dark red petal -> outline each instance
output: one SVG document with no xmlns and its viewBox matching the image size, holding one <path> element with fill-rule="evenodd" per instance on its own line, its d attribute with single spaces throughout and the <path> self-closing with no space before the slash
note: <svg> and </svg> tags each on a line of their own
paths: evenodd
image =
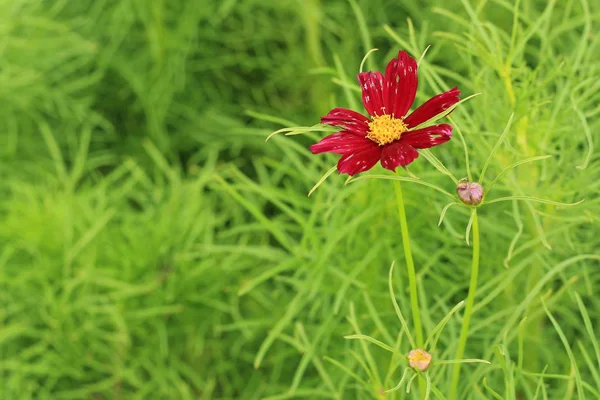
<svg viewBox="0 0 600 400">
<path fill-rule="evenodd" d="M 447 124 L 439 124 L 416 130 L 406 132 L 401 135 L 399 142 L 406 144 L 418 149 L 423 149 L 432 147 L 449 141 L 452 136 L 452 126 Z"/>
<path fill-rule="evenodd" d="M 344 129 L 344 130 L 359 136 L 366 136 L 369 130 L 368 124 L 370 119 L 355 111 L 342 108 L 334 108 L 325 116 L 321 118 L 321 123 L 339 127 Z"/>
<path fill-rule="evenodd" d="M 394 171 L 399 166 L 405 166 L 409 164 L 418 157 L 418 152 L 411 146 L 400 141 L 397 141 L 389 145 L 383 147 L 381 158 L 381 165 L 385 168 Z"/>
<path fill-rule="evenodd" d="M 349 132 L 344 131 L 327 136 L 317 143 L 310 146 L 311 153 L 316 154 L 328 152 L 340 154 L 344 154 L 350 152 L 356 152 L 368 147 L 372 147 L 373 143 L 372 141 L 364 137 L 358 136 Z"/>
<path fill-rule="evenodd" d="M 426 121 L 448 109 L 459 101 L 460 90 L 456 87 L 455 87 L 448 91 L 433 97 L 419 107 L 408 116 L 405 120 L 405 122 L 409 128 L 416 126 Z"/>
<path fill-rule="evenodd" d="M 387 113 L 397 118 L 404 117 L 410 108 L 414 101 L 418 84 L 417 65 L 416 60 L 411 57 L 405 52 L 400 51 L 397 58 L 391 60 L 386 67 L 384 93 L 384 105 Z"/>
<path fill-rule="evenodd" d="M 380 160 L 381 154 L 381 147 L 371 141 L 372 145 L 357 152 L 349 152 L 342 156 L 338 162 L 337 167 L 339 173 L 345 173 L 351 176 L 370 169 Z"/>
<path fill-rule="evenodd" d="M 358 79 L 361 87 L 363 104 L 370 116 L 385 115 L 383 95 L 383 88 L 384 80 L 383 75 L 379 72 L 363 72 L 358 75 Z"/>
</svg>

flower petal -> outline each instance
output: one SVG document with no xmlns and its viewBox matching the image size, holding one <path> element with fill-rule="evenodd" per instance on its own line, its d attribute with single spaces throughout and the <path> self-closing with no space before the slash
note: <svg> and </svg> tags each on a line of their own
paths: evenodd
<svg viewBox="0 0 600 400">
<path fill-rule="evenodd" d="M 417 149 L 423 149 L 432 147 L 449 141 L 452 136 L 452 126 L 447 124 L 439 124 L 416 130 L 406 132 L 400 137 L 399 141 L 405 144 L 407 144 Z"/>
<path fill-rule="evenodd" d="M 369 125 L 370 119 L 355 111 L 342 108 L 334 108 L 325 116 L 321 118 L 321 123 L 339 127 L 344 129 L 346 131 L 361 136 L 366 136 L 369 130 Z"/>
<path fill-rule="evenodd" d="M 389 145 L 384 146 L 381 157 L 381 165 L 385 168 L 394 171 L 399 166 L 405 166 L 409 164 L 418 157 L 418 152 L 411 146 L 400 141 L 397 141 Z"/>
<path fill-rule="evenodd" d="M 368 113 L 372 116 L 383 115 L 385 112 L 383 94 L 383 90 L 384 80 L 383 75 L 379 72 L 363 72 L 358 75 L 358 79 L 361 87 L 363 104 Z"/>
<path fill-rule="evenodd" d="M 372 145 L 357 152 L 350 152 L 343 155 L 338 162 L 337 167 L 339 173 L 345 173 L 351 176 L 370 169 L 381 159 L 381 147 L 372 142 Z"/>
<path fill-rule="evenodd" d="M 460 91 L 456 86 L 448 91 L 433 97 L 413 111 L 405 120 L 405 122 L 409 128 L 416 126 L 424 122 L 441 113 L 449 108 L 459 101 Z"/>
<path fill-rule="evenodd" d="M 316 154 L 328 152 L 340 154 L 344 154 L 350 152 L 357 152 L 368 147 L 372 147 L 373 143 L 372 141 L 364 137 L 359 136 L 349 132 L 343 131 L 327 136 L 317 143 L 310 146 L 311 153 Z"/>
<path fill-rule="evenodd" d="M 387 112 L 396 118 L 404 117 L 410 108 L 414 101 L 418 84 L 417 65 L 416 60 L 409 56 L 405 51 L 400 51 L 397 58 L 391 60 L 386 67 L 384 93 L 384 105 Z"/>
</svg>

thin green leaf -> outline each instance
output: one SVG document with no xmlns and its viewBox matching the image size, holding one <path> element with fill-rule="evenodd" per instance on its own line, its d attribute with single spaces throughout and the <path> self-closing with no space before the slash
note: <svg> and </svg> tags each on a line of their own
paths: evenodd
<svg viewBox="0 0 600 400">
<path fill-rule="evenodd" d="M 428 45 L 423 52 L 420 57 L 417 63 L 418 66 L 420 66 L 425 56 L 429 49 L 430 49 L 431 45 Z"/>
<path fill-rule="evenodd" d="M 410 393 L 411 387 L 413 382 L 418 375 L 416 372 L 415 374 L 411 376 L 407 383 L 406 393 Z"/>
<path fill-rule="evenodd" d="M 451 115 L 447 117 L 452 124 L 456 132 L 460 139 L 463 149 L 465 160 L 465 166 L 468 180 L 473 181 L 472 175 L 470 167 L 470 159 L 468 147 L 462 131 L 459 126 L 454 120 Z"/>
<path fill-rule="evenodd" d="M 396 355 L 406 358 L 406 356 L 390 346 L 374 338 L 367 335 L 361 334 L 356 334 L 352 335 L 348 335 L 343 337 L 346 339 L 353 340 L 351 339 L 363 340 L 374 344 Z"/>
<path fill-rule="evenodd" d="M 395 180 L 415 183 L 421 185 L 429 187 L 445 195 L 455 201 L 455 197 L 448 192 L 435 185 L 421 180 L 417 178 L 404 177 L 400 176 L 390 175 L 364 175 L 358 177 L 349 179 L 349 183 L 370 179 L 378 179 Z"/>
<path fill-rule="evenodd" d="M 481 359 L 461 359 L 459 360 L 441 360 L 435 361 L 434 360 L 433 365 L 457 364 L 470 363 L 482 363 L 491 365 L 491 362 L 487 360 Z"/>
<path fill-rule="evenodd" d="M 345 373 L 364 385 L 365 386 L 369 386 L 369 384 L 363 379 L 358 375 L 352 371 L 347 367 L 341 363 L 329 357 L 326 356 L 322 358 L 324 359 L 324 360 L 331 363 L 339 368 Z"/>
<path fill-rule="evenodd" d="M 575 375 L 575 381 L 577 388 L 578 395 L 578 399 L 583 400 L 584 398 L 584 394 L 581 377 L 577 363 L 571 348 L 570 347 L 568 340 L 565 335 L 560 326 L 548 309 L 544 300 L 542 296 L 540 299 L 545 312 L 552 323 L 561 340 L 566 351 L 569 359 L 571 363 L 571 367 L 574 371 Z"/>
<path fill-rule="evenodd" d="M 373 47 L 370 32 L 366 21 L 361 9 L 355 0 L 348 0 L 355 16 L 357 24 L 358 30 L 360 33 L 363 45 L 365 50 L 374 48 Z M 369 69 L 374 71 L 374 65 L 369 61 Z M 362 62 L 360 70 L 362 72 Z"/>
<path fill-rule="evenodd" d="M 360 72 L 358 73 L 363 72 L 364 63 L 366 62 L 368 58 L 373 52 L 378 51 L 378 49 L 377 48 L 373 48 L 366 53 L 362 60 L 360 64 L 359 71 Z M 350 1 L 354 4 L 356 3 L 352 0 Z"/>
<path fill-rule="evenodd" d="M 298 124 L 289 120 L 282 118 L 262 113 L 256 112 L 252 110 L 245 110 L 245 114 L 254 118 L 268 122 L 279 124 L 284 126 L 291 127 L 298 125 Z"/>
<path fill-rule="evenodd" d="M 471 208 L 471 214 L 467 225 L 466 230 L 465 236 L 466 244 L 470 246 L 470 241 L 469 236 L 470 238 L 470 233 L 475 215 L 476 211 L 477 210 L 473 208 L 472 210 Z"/>
<path fill-rule="evenodd" d="M 485 389 L 496 399 L 500 400 L 504 400 L 502 396 L 489 386 L 487 382 L 487 378 L 485 376 L 482 383 Z"/>
<path fill-rule="evenodd" d="M 321 124 L 317 124 L 312 126 L 299 126 L 282 128 L 273 132 L 269 134 L 265 140 L 265 142 L 269 141 L 272 137 L 278 134 L 282 133 L 288 136 L 299 135 L 308 133 L 313 132 L 335 132 L 339 130 L 339 128 Z"/>
<path fill-rule="evenodd" d="M 445 175 L 451 178 L 454 183 L 457 184 L 458 180 L 443 164 L 429 149 L 423 149 L 418 152 L 440 172 Z"/>
<path fill-rule="evenodd" d="M 534 395 L 534 400 L 536 400 L 541 390 L 541 389 L 545 388 L 544 379 L 545 373 L 548 368 L 548 365 L 545 365 L 539 377 L 540 377 L 538 384 L 536 388 L 536 391 Z M 545 395 L 544 398 L 546 397 Z"/>
<path fill-rule="evenodd" d="M 355 85 L 343 85 L 346 100 L 351 109 L 356 110 L 359 106 L 356 97 L 353 93 L 353 89 L 361 90 Z M 334 53 L 334 62 L 339 78 L 340 82 L 345 83 L 349 83 L 346 73 L 343 67 L 343 64 L 338 55 Z"/>
<path fill-rule="evenodd" d="M 577 106 L 574 99 L 572 99 L 572 107 L 575 112 L 579 118 L 588 144 L 588 150 L 586 155 L 582 164 L 575 167 L 578 169 L 585 169 L 588 167 L 589 163 L 594 151 L 594 143 L 593 143 L 591 130 L 584 114 Z"/>
<path fill-rule="evenodd" d="M 502 143 L 505 137 L 509 132 L 514 116 L 512 112 L 507 123 L 505 126 L 504 130 L 498 139 L 496 143 L 490 153 L 482 169 L 479 179 L 479 183 L 483 185 L 485 174 L 494 155 Z"/>
<path fill-rule="evenodd" d="M 334 172 L 336 171 L 337 167 L 338 166 L 334 166 L 328 170 L 319 180 L 310 190 L 308 193 L 308 197 L 310 197 L 315 190 Z"/>
<path fill-rule="evenodd" d="M 485 189 L 487 194 L 490 192 L 493 185 L 497 182 L 499 178 L 507 172 L 523 164 L 536 161 L 543 160 L 553 157 L 554 156 L 548 155 L 543 156 L 536 156 L 528 158 L 518 161 L 502 170 Z"/>
<path fill-rule="evenodd" d="M 600 345 L 598 341 L 598 336 L 595 334 L 591 320 L 586 308 L 581 299 L 580 295 L 577 293 L 575 293 L 575 298 L 579 308 L 581 314 L 584 321 L 584 325 L 592 343 L 598 364 L 598 370 L 600 373 Z"/>
<path fill-rule="evenodd" d="M 585 199 L 579 201 L 574 203 L 565 203 L 544 199 L 528 196 L 508 196 L 510 197 L 505 197 L 494 199 L 489 201 L 485 201 L 485 204 L 491 204 L 504 201 L 519 200 L 530 201 L 557 206 L 567 207 L 579 205 L 585 201 Z"/>
<path fill-rule="evenodd" d="M 450 310 L 446 315 L 436 326 L 431 332 L 425 342 L 424 347 L 432 350 L 432 352 L 435 348 L 437 340 L 433 340 L 435 337 L 439 337 L 439 335 L 454 313 L 455 313 L 461 308 L 462 308 L 465 302 L 461 301 Z M 429 344 L 433 339 L 432 346 L 428 347 Z"/>
<path fill-rule="evenodd" d="M 443 208 L 438 222 L 438 226 L 440 226 L 442 223 L 449 208 L 454 205 L 461 205 L 460 203 L 456 202 L 453 202 L 449 203 Z"/>
<path fill-rule="evenodd" d="M 406 378 L 407 374 L 411 369 L 406 367 L 400 381 L 399 382 L 394 388 L 384 391 L 383 393 L 386 394 L 399 390 L 404 382 Z"/>
</svg>

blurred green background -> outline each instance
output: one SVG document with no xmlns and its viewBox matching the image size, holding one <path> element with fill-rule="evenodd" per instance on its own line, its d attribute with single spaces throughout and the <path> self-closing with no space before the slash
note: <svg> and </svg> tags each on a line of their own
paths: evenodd
<svg viewBox="0 0 600 400">
<path fill-rule="evenodd" d="M 314 124 L 335 105 L 363 111 L 355 76 L 365 52 L 375 47 L 364 68 L 380 70 L 402 48 L 417 58 L 431 45 L 420 70 L 418 103 L 457 84 L 465 96 L 482 92 L 453 113 L 453 123 L 464 135 L 476 177 L 513 112 L 513 125 L 492 161 L 487 181 L 510 164 L 528 157 L 549 155 L 553 158 L 509 171 L 497 184 L 495 196 L 526 195 L 566 202 L 587 199 L 581 206 L 568 208 L 530 202 L 504 202 L 481 209 L 482 261 L 479 292 L 466 357 L 490 359 L 492 365 L 463 366 L 461 398 L 551 399 L 592 398 L 600 392 L 600 353 L 595 335 L 600 331 L 598 240 L 600 168 L 594 145 L 600 125 L 600 42 L 594 28 L 600 21 L 599 2 L 579 0 L 463 1 L 409 0 L 199 0 L 0 0 L 0 398 L 7 399 L 149 399 L 418 398 L 401 390 L 385 397 L 381 392 L 396 385 L 403 371 L 398 360 L 375 346 L 342 338 L 360 331 L 407 352 L 387 289 L 387 273 L 392 260 L 397 260 L 397 298 L 410 319 L 399 228 L 395 220 L 392 183 L 374 180 L 348 185 L 335 173 L 309 198 L 305 194 L 336 161 L 336 156 L 312 156 L 306 147 L 322 134 L 275 138 L 265 144 L 268 133 L 282 127 Z M 446 201 L 428 188 L 407 185 L 405 191 L 421 292 L 422 317 L 427 332 L 466 295 L 471 252 L 464 239 L 469 212 L 452 207 L 439 228 L 437 221 Z M 466 164 L 460 137 L 433 151 L 458 178 L 466 175 Z M 434 358 L 449 359 L 455 354 L 461 323 L 460 314 L 449 322 Z M 420 157 L 410 171 L 453 192 L 453 183 Z M 432 369 L 433 383 L 446 394 L 450 368 Z M 540 304 L 542 296 L 560 327 L 551 324 Z"/>
</svg>

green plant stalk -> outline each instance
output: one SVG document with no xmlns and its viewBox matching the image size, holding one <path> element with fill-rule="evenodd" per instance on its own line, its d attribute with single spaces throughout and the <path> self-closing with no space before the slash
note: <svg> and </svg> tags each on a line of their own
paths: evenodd
<svg viewBox="0 0 600 400">
<path fill-rule="evenodd" d="M 398 212 L 401 228 L 401 232 L 403 243 L 403 248 L 406 261 L 409 283 L 409 287 L 411 308 L 415 330 L 416 342 L 417 347 L 423 346 L 423 334 L 419 310 L 416 276 L 413 258 L 411 248 L 407 221 L 402 191 L 400 181 L 394 181 Z"/>
<path fill-rule="evenodd" d="M 404 202 L 400 181 L 395 180 L 394 183 L 398 213 L 400 222 L 403 247 L 406 263 L 409 281 L 409 288 L 411 308 L 415 330 L 416 344 L 417 348 L 422 348 L 424 343 L 423 338 L 423 333 L 419 309 L 416 275 L 412 253 Z M 425 395 L 426 391 L 426 381 L 421 377 L 419 377 L 419 385 L 420 393 Z"/>
<path fill-rule="evenodd" d="M 321 25 L 320 15 L 322 14 L 322 5 L 320 0 L 311 0 L 304 3 L 304 7 L 299 7 L 298 10 L 301 14 L 304 20 L 304 24 L 306 35 L 306 49 L 312 61 L 312 66 L 318 68 L 326 65 L 325 59 L 323 55 L 323 51 L 320 31 Z M 328 106 L 328 97 L 326 94 L 326 81 L 321 77 L 315 77 L 319 83 L 315 87 L 311 92 L 312 102 L 316 109 L 326 109 Z"/>
<path fill-rule="evenodd" d="M 473 215 L 472 232 L 472 238 L 473 248 L 471 274 L 469 289 L 465 309 L 458 347 L 455 359 L 461 359 L 463 358 L 468 336 L 468 331 L 474 303 L 478 280 L 480 249 L 480 239 L 477 210 L 475 210 Z M 457 395 L 457 391 L 460 374 L 461 363 L 454 364 L 453 370 L 449 400 L 455 400 Z"/>
<path fill-rule="evenodd" d="M 539 308 L 539 304 L 532 302 L 527 308 L 525 315 L 529 316 L 525 326 L 527 334 L 527 338 L 533 342 L 528 346 L 525 347 L 525 352 L 524 357 L 526 370 L 534 371 L 538 371 L 539 365 L 539 350 L 536 345 L 536 340 L 540 337 L 544 321 L 542 314 L 535 316 L 531 315 Z M 527 294 L 531 291 L 542 278 L 543 274 L 540 265 L 533 263 L 530 269 L 526 285 Z M 528 231 L 537 234 L 537 230 L 534 224 L 532 216 L 528 216 L 526 220 L 525 226 Z M 538 243 L 537 248 L 545 250 L 544 246 Z"/>
</svg>

